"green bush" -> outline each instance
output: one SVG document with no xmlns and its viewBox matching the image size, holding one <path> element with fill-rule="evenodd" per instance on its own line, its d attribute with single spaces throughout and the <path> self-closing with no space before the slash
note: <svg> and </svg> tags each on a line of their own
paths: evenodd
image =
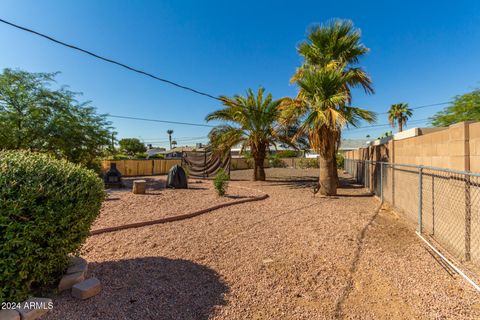
<svg viewBox="0 0 480 320">
<path fill-rule="evenodd" d="M 276 156 L 277 154 L 279 158 L 294 158 L 298 156 L 298 151 L 292 150 L 281 150 L 276 153 Z"/>
<path fill-rule="evenodd" d="M 136 153 L 135 155 L 135 159 L 146 159 L 148 156 L 148 154 L 146 153 Z"/>
<path fill-rule="evenodd" d="M 271 168 L 282 168 L 286 167 L 286 165 L 279 156 L 278 154 L 272 154 L 270 155 L 269 156 L 269 164 Z"/>
<path fill-rule="evenodd" d="M 336 156 L 336 160 L 337 168 L 343 168 L 344 166 L 344 161 L 345 159 L 343 154 L 339 153 L 337 153 Z"/>
<path fill-rule="evenodd" d="M 166 157 L 164 156 L 166 155 L 162 154 L 157 153 L 159 154 L 154 154 L 148 157 L 150 159 L 163 159 Z"/>
<path fill-rule="evenodd" d="M 127 155 L 123 154 L 115 154 L 117 155 L 112 155 L 114 156 L 110 159 L 113 160 L 127 160 L 131 158 Z"/>
<path fill-rule="evenodd" d="M 228 188 L 229 175 L 228 177 L 228 175 L 222 167 L 221 169 L 219 169 L 213 181 L 213 184 L 216 191 L 219 196 L 224 196 Z"/>
<path fill-rule="evenodd" d="M 312 158 L 301 158 L 298 162 L 298 167 L 303 168 L 301 169 L 312 168 L 319 168 L 319 163 L 318 159 Z"/>
<path fill-rule="evenodd" d="M 64 160 L 58 160 L 44 154 L 21 151 L 0 151 L 0 293 L 0 303 L 4 301 L 21 301 L 37 291 L 55 285 L 68 265 L 70 254 L 78 254 L 82 244 L 88 236 L 91 225 L 99 213 L 104 196 L 103 183 L 94 172 Z"/>
</svg>

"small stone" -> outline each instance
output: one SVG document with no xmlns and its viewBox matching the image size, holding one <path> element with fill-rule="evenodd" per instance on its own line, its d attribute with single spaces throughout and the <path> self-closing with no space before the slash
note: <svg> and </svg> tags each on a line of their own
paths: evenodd
<svg viewBox="0 0 480 320">
<path fill-rule="evenodd" d="M 133 183 L 133 188 L 132 192 L 135 194 L 145 194 L 146 188 L 146 180 L 134 180 Z"/>
<path fill-rule="evenodd" d="M 85 273 L 83 272 L 75 272 L 77 273 L 68 274 L 63 276 L 58 286 L 58 289 L 60 292 L 71 288 L 76 284 L 85 280 Z"/>
<path fill-rule="evenodd" d="M 264 264 L 268 264 L 273 262 L 275 261 L 269 258 L 266 259 L 264 259 L 263 262 Z"/>
<path fill-rule="evenodd" d="M 101 291 L 101 286 L 100 282 L 97 278 L 93 277 L 77 284 L 72 287 L 72 296 L 84 300 L 82 299 L 87 299 L 96 295 Z"/>
<path fill-rule="evenodd" d="M 71 259 L 71 263 L 70 266 L 67 270 L 67 274 L 71 274 L 79 272 L 83 272 L 86 273 L 88 269 L 88 262 L 84 259 L 80 257 L 74 257 Z"/>
<path fill-rule="evenodd" d="M 31 298 L 26 301 L 21 303 L 21 308 L 18 309 L 22 320 L 34 320 L 39 318 L 45 314 L 51 309 L 53 308 L 53 303 L 51 299 L 45 298 Z"/>
<path fill-rule="evenodd" d="M 19 312 L 15 310 L 10 310 L 6 309 L 4 310 L 0 310 L 0 320 L 20 320 L 20 314 Z"/>
</svg>

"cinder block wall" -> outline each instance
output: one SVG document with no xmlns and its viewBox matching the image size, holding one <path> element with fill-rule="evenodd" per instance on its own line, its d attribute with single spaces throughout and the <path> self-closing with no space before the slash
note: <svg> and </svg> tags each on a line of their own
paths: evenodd
<svg viewBox="0 0 480 320">
<path fill-rule="evenodd" d="M 424 130 L 422 135 L 399 140 L 391 140 L 386 145 L 365 148 L 345 153 L 345 158 L 350 159 L 383 161 L 398 165 L 394 169 L 387 166 L 384 172 L 383 188 L 384 200 L 391 204 L 413 222 L 418 222 L 419 196 L 419 180 L 418 169 L 399 166 L 401 164 L 430 166 L 434 167 L 464 171 L 480 172 L 480 122 L 462 122 L 441 130 Z M 433 236 L 442 246 L 462 260 L 467 260 L 469 256 L 472 262 L 480 267 L 480 179 L 473 177 L 436 170 L 424 169 L 422 179 L 422 224 L 424 233 Z M 375 185 L 379 178 L 371 176 L 371 190 L 377 191 Z M 471 237 L 470 244 L 470 255 L 468 255 L 468 236 L 469 232 Z M 370 170 L 371 175 L 379 175 L 374 170 Z M 471 214 L 471 219 L 466 218 Z"/>
</svg>

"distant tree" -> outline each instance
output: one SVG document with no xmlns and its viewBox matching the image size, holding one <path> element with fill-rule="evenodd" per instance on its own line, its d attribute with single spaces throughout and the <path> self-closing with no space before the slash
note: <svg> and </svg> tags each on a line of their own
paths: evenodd
<svg viewBox="0 0 480 320">
<path fill-rule="evenodd" d="M 142 143 L 139 139 L 135 138 L 124 138 L 119 141 L 119 145 L 122 152 L 131 156 L 135 156 L 137 154 L 146 152 L 147 149 L 144 143 Z"/>
<path fill-rule="evenodd" d="M 176 147 L 177 145 L 177 141 L 176 140 L 172 140 L 171 143 L 171 147 Z"/>
<path fill-rule="evenodd" d="M 175 132 L 171 129 L 167 130 L 167 133 L 169 137 L 169 141 L 170 149 L 172 149 L 172 134 Z"/>
<path fill-rule="evenodd" d="M 91 106 L 90 102 L 80 103 L 75 99 L 79 94 L 63 88 L 55 90 L 51 88 L 57 73 L 32 73 L 18 70 L 4 69 L 0 76 L 0 149 L 26 149 L 34 151 L 46 152 L 73 162 L 82 164 L 92 168 L 96 167 L 98 157 L 102 155 L 107 148 L 111 147 L 111 140 L 113 135 L 111 123 L 106 120 L 106 116 L 97 114 L 95 108 Z"/>
<path fill-rule="evenodd" d="M 455 97 L 451 105 L 447 107 L 443 110 L 437 113 L 431 118 L 431 122 L 433 126 L 439 127 L 448 126 L 459 122 L 466 121 L 480 121 L 480 89 L 477 89 L 471 92 L 461 95 Z"/>
<path fill-rule="evenodd" d="M 407 103 L 400 103 L 396 104 L 392 104 L 388 112 L 388 119 L 392 127 L 395 128 L 396 124 L 397 126 L 398 124 L 399 132 L 403 132 L 403 127 L 406 125 L 407 121 L 412 115 L 412 109 L 410 108 L 409 107 Z"/>
</svg>

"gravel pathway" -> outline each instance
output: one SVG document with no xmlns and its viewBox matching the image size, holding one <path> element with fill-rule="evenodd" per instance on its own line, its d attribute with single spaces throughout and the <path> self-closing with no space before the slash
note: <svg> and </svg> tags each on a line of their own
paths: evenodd
<svg viewBox="0 0 480 320">
<path fill-rule="evenodd" d="M 311 183 L 301 181 L 317 175 L 318 170 L 268 169 L 266 177 L 274 177 L 270 182 L 256 183 L 240 180 L 251 177 L 251 171 L 234 172 L 232 186 L 246 186 L 259 189 L 271 195 L 267 200 L 222 209 L 189 220 L 122 231 L 90 237 L 86 243 L 83 256 L 90 262 L 90 274 L 99 278 L 104 286 L 101 294 L 86 301 L 75 300 L 65 292 L 54 300 L 54 310 L 44 319 L 300 319 L 332 319 L 336 318 L 357 319 L 474 319 L 480 317 L 480 300 L 477 294 L 457 276 L 450 276 L 430 255 L 403 219 L 388 211 L 374 212 L 380 203 L 362 189 L 351 185 L 339 189 L 339 196 L 331 198 L 314 197 L 310 190 Z M 296 182 L 289 181 L 285 176 L 292 176 Z M 183 201 L 190 201 L 187 194 Z"/>
</svg>

